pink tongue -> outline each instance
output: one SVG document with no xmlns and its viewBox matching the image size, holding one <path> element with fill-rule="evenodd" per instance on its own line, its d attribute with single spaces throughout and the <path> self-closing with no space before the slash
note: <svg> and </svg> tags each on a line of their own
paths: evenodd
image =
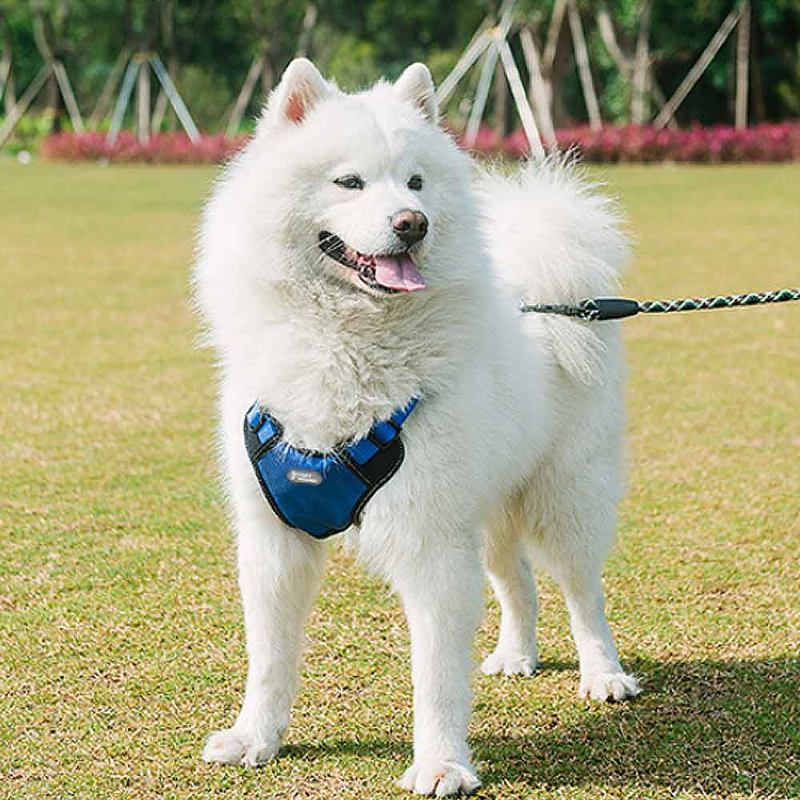
<svg viewBox="0 0 800 800">
<path fill-rule="evenodd" d="M 410 292 L 426 288 L 426 283 L 413 261 L 407 253 L 385 256 L 379 255 L 375 257 L 375 268 L 376 280 L 381 286 L 399 291 Z"/>
</svg>

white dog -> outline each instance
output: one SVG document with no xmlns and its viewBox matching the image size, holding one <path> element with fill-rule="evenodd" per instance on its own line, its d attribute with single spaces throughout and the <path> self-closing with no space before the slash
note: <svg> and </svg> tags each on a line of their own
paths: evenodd
<svg viewBox="0 0 800 800">
<path fill-rule="evenodd" d="M 469 159 L 439 127 L 432 77 L 422 64 L 411 65 L 394 85 L 382 83 L 363 93 L 348 96 L 326 81 L 307 59 L 292 61 L 269 101 L 253 140 L 223 174 L 205 214 L 196 273 L 197 297 L 220 360 L 223 457 L 236 528 L 249 660 L 245 697 L 234 726 L 211 735 L 203 755 L 209 761 L 258 765 L 275 756 L 287 727 L 297 680 L 304 623 L 314 600 L 328 549 L 326 543 L 284 523 L 265 498 L 243 442 L 242 419 L 255 399 L 283 427 L 282 446 L 325 452 L 361 438 L 416 396 L 420 400 L 401 433 L 406 458 L 395 475 L 377 490 L 344 537 L 366 564 L 386 578 L 402 599 L 411 634 L 414 695 L 414 761 L 399 782 L 410 791 L 443 796 L 479 786 L 466 740 L 470 708 L 471 645 L 482 607 L 484 567 L 503 609 L 499 641 L 482 666 L 485 673 L 530 674 L 537 668 L 536 594 L 529 558 L 556 578 L 566 598 L 580 661 L 580 696 L 619 701 L 639 693 L 638 683 L 622 669 L 604 614 L 601 568 L 615 534 L 616 507 L 622 493 L 623 361 L 617 323 L 594 324 L 518 312 L 518 300 L 565 303 L 612 292 L 627 248 L 612 206 L 555 159 L 508 176 L 476 173 Z"/>
</svg>

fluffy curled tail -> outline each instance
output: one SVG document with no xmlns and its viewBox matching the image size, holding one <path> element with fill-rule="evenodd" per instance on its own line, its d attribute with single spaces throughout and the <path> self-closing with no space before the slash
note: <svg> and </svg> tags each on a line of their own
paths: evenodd
<svg viewBox="0 0 800 800">
<path fill-rule="evenodd" d="M 510 174 L 499 171 L 486 171 L 478 178 L 478 189 L 486 221 L 486 232 L 497 274 L 516 296 L 532 303 L 575 304 L 586 298 L 616 294 L 621 269 L 629 255 L 629 242 L 621 229 L 622 217 L 615 202 L 599 191 L 599 186 L 586 180 L 570 156 L 552 155 L 541 164 L 530 163 Z M 585 383 L 596 382 L 601 374 L 607 336 L 602 336 L 588 324 L 565 318 L 543 317 L 539 323 L 558 363 L 575 379 Z"/>
</svg>

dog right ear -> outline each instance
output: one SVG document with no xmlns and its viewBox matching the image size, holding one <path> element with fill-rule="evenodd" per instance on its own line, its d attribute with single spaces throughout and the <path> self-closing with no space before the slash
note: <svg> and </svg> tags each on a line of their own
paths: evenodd
<svg viewBox="0 0 800 800">
<path fill-rule="evenodd" d="M 400 98 L 414 106 L 422 115 L 426 119 L 435 125 L 438 121 L 438 108 L 434 83 L 430 71 L 424 64 L 418 62 L 407 67 L 394 84 L 393 90 Z"/>
<path fill-rule="evenodd" d="M 333 88 L 323 77 L 311 61 L 305 58 L 296 58 L 287 66 L 278 85 L 271 93 L 259 127 L 265 123 L 275 122 L 279 124 L 300 124 L 315 105 L 332 93 Z"/>
</svg>

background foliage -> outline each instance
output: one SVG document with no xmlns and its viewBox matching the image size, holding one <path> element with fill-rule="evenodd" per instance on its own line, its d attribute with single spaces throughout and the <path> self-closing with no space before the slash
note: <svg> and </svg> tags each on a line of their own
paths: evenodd
<svg viewBox="0 0 800 800">
<path fill-rule="evenodd" d="M 439 81 L 444 77 L 484 17 L 497 11 L 497 3 L 480 0 L 424 0 L 318 0 L 179 0 L 0 0 L 0 46 L 4 37 L 13 49 L 16 94 L 21 93 L 43 61 L 34 34 L 34 19 L 45 20 L 52 48 L 64 61 L 75 85 L 80 107 L 88 116 L 122 48 L 156 48 L 174 70 L 178 85 L 201 128 L 219 131 L 225 113 L 237 94 L 255 52 L 267 54 L 260 89 L 248 110 L 251 117 L 269 87 L 299 46 L 346 89 L 366 85 L 379 76 L 395 77 L 412 60 L 426 60 Z M 796 0 L 755 0 L 753 7 L 751 93 L 751 119 L 756 122 L 800 115 L 800 2 Z M 655 0 L 650 44 L 656 80 L 667 94 L 671 94 L 730 9 L 733 0 Z M 678 113 L 679 122 L 714 123 L 731 120 L 734 92 L 734 35 Z M 602 3 L 581 1 L 580 5 L 605 121 L 626 122 L 626 82 L 621 79 L 597 32 L 596 15 Z M 633 48 L 641 0 L 609 0 L 607 5 L 615 21 L 621 46 L 630 53 Z M 571 53 L 567 53 L 568 66 L 561 89 L 564 102 L 558 122 L 563 125 L 584 121 L 585 113 Z M 541 45 L 553 4 L 552 0 L 519 0 L 520 21 L 530 25 Z M 303 20 L 311 4 L 317 13 L 315 24 L 302 41 Z M 458 95 L 450 108 L 458 109 Z M 47 92 L 39 103 L 48 104 Z M 168 114 L 166 126 L 175 124 Z"/>
</svg>

